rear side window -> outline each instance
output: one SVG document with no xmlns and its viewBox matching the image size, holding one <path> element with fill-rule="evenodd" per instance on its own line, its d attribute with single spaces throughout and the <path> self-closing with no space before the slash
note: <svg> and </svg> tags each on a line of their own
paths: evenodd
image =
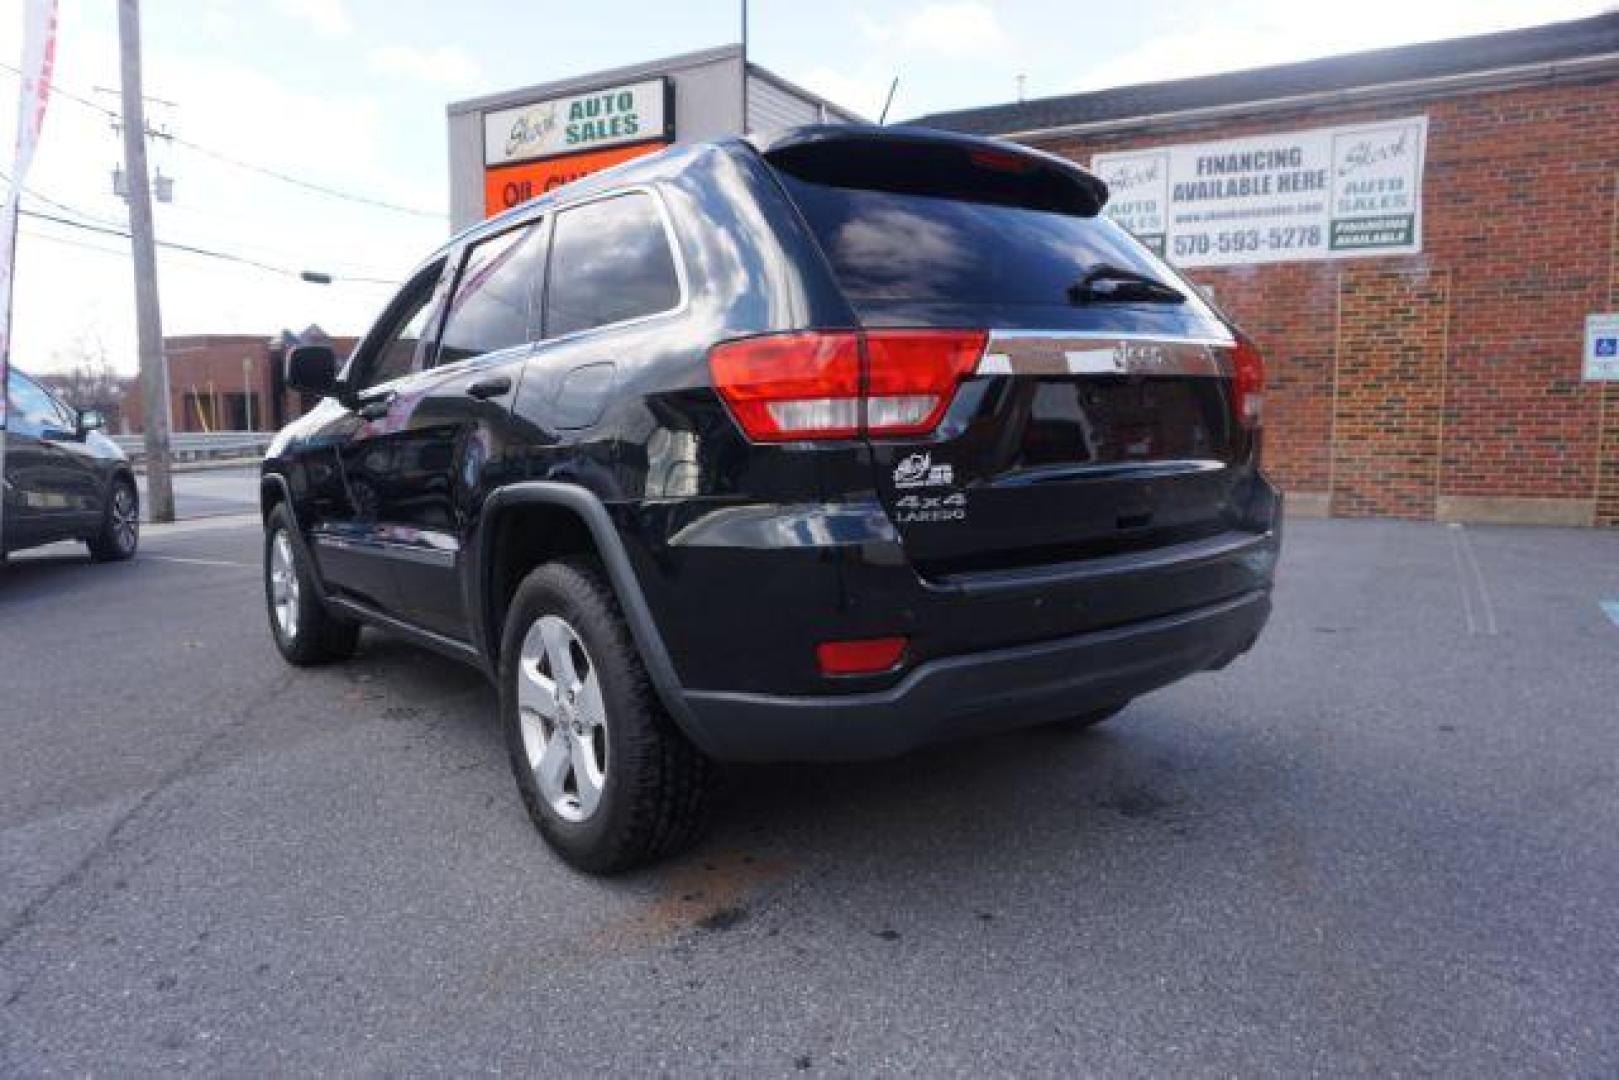
<svg viewBox="0 0 1619 1080">
<path fill-rule="evenodd" d="M 674 259 L 654 198 L 638 191 L 591 202 L 560 212 L 556 220 L 546 287 L 545 336 L 551 338 L 666 311 L 680 304 L 680 287 Z"/>
<path fill-rule="evenodd" d="M 9 374 L 8 392 L 9 404 L 9 421 L 18 433 L 36 436 L 46 433 L 72 430 L 73 420 L 65 407 L 58 404 L 55 399 L 37 384 L 13 370 Z"/>
<path fill-rule="evenodd" d="M 1177 275 L 1116 225 L 1104 218 L 988 202 L 815 183 L 782 172 L 781 178 L 822 248 L 850 301 L 938 301 L 1015 304 L 1068 304 L 1068 287 L 1102 263 L 1139 272 L 1185 289 Z"/>
<path fill-rule="evenodd" d="M 444 325 L 437 363 L 445 364 L 530 342 L 530 328 L 533 323 L 530 301 L 542 260 L 541 226 L 534 224 L 491 237 L 470 248 L 464 259 Z"/>
</svg>

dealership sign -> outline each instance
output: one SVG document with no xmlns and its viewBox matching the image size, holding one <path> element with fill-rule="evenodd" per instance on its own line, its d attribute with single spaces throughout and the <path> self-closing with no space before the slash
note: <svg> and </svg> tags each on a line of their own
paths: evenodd
<svg viewBox="0 0 1619 1080">
<path fill-rule="evenodd" d="M 643 143 L 599 150 L 486 170 L 484 174 L 484 194 L 485 216 L 492 216 L 598 171 L 661 149 L 662 143 L 651 144 Z"/>
<path fill-rule="evenodd" d="M 485 166 L 496 167 L 672 137 L 668 79 L 656 78 L 485 113 L 484 118 Z"/>
<path fill-rule="evenodd" d="M 1110 185 L 1107 214 L 1177 266 L 1218 266 L 1419 252 L 1421 248 L 1421 196 L 1427 125 L 1426 116 L 1399 120 L 1096 155 L 1091 168 Z"/>
</svg>

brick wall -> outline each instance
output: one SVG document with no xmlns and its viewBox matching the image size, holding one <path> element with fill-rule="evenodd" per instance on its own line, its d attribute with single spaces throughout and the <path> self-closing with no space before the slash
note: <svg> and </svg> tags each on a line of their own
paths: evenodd
<svg viewBox="0 0 1619 1080">
<path fill-rule="evenodd" d="M 1492 515 L 1619 524 L 1619 390 L 1580 382 L 1584 315 L 1619 307 L 1619 78 L 1366 105 L 1310 108 L 1246 119 L 1033 142 L 1084 163 L 1100 152 L 1424 114 L 1429 118 L 1422 254 L 1190 271 L 1259 342 L 1269 361 L 1266 450 L 1269 469 L 1286 490 L 1323 496 L 1335 512 L 1423 517 Z"/>
<path fill-rule="evenodd" d="M 215 427 L 234 426 L 227 395 L 242 395 L 245 388 L 253 394 L 252 421 L 255 430 L 270 431 L 279 426 L 276 422 L 274 365 L 279 361 L 270 349 L 271 335 L 214 335 L 169 336 L 165 341 L 169 378 L 172 430 L 179 432 L 203 430 L 200 421 L 212 421 Z M 138 378 L 133 380 L 123 402 L 123 415 L 132 433 L 141 431 L 141 392 Z M 302 414 L 301 395 L 286 390 L 281 394 L 279 415 L 283 424 Z M 329 339 L 340 357 L 348 355 L 356 340 L 348 337 Z M 194 395 L 203 398 L 200 418 L 195 404 L 188 410 L 187 397 Z M 244 373 L 243 358 L 251 359 L 251 367 Z"/>
</svg>

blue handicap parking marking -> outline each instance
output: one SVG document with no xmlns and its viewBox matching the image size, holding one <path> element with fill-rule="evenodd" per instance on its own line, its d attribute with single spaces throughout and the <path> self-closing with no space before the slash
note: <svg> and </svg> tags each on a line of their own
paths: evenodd
<svg viewBox="0 0 1619 1080">
<path fill-rule="evenodd" d="M 1599 605 L 1604 612 L 1615 625 L 1619 627 L 1619 600 L 1606 600 L 1599 601 Z"/>
</svg>

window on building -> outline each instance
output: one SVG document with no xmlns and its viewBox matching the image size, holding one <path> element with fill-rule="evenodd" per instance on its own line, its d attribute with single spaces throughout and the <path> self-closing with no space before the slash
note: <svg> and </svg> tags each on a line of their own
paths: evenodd
<svg viewBox="0 0 1619 1080">
<path fill-rule="evenodd" d="M 447 314 L 436 363 L 446 364 L 530 342 L 531 301 L 541 262 L 541 228 L 538 223 L 493 236 L 468 249 Z"/>
<path fill-rule="evenodd" d="M 641 191 L 595 201 L 561 212 L 557 217 L 546 284 L 545 337 L 551 338 L 669 310 L 679 305 L 680 291 L 675 263 L 657 206 L 651 196 Z"/>
</svg>

